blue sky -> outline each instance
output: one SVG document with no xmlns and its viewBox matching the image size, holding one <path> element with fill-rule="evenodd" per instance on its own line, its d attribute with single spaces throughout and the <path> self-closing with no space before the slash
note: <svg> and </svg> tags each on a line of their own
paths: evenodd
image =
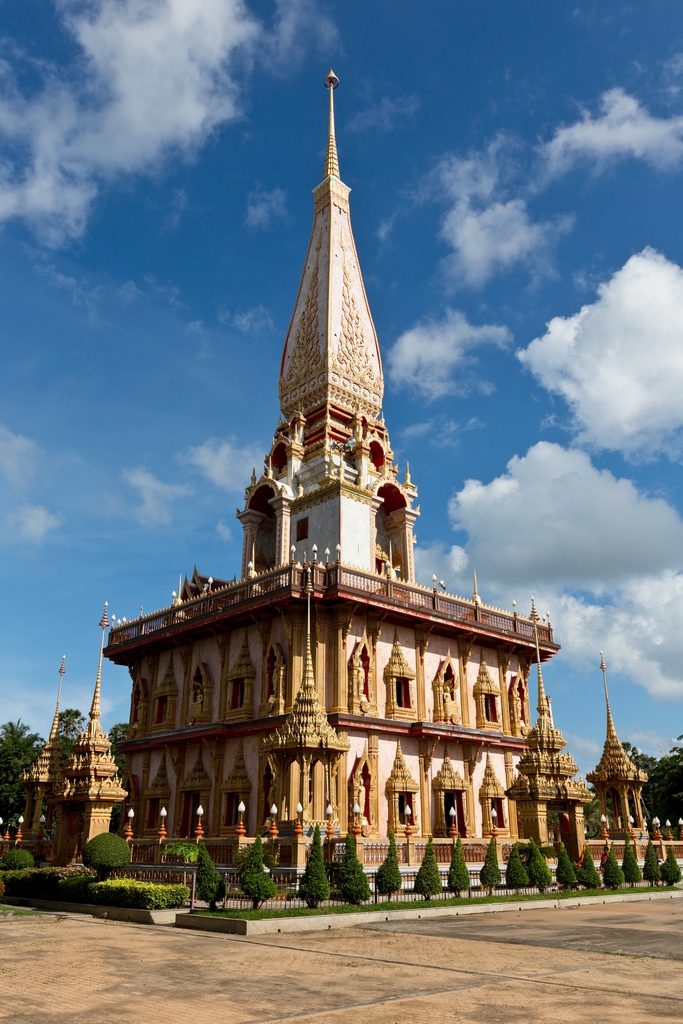
<svg viewBox="0 0 683 1024">
<path fill-rule="evenodd" d="M 622 737 L 658 752 L 682 731 L 683 365 L 683 37 L 679 4 L 390 3 L 240 3 L 230 0 L 26 0 L 0 5 L 0 340 L 0 554 L 2 573 L 0 721 L 19 716 L 44 732 L 50 721 L 61 654 L 66 653 L 65 705 L 87 708 L 95 673 L 102 602 L 120 617 L 166 605 L 182 570 L 231 576 L 239 566 L 240 527 L 233 517 L 254 461 L 260 462 L 277 420 L 277 369 L 312 222 L 312 189 L 322 176 L 326 113 L 322 79 L 331 64 L 342 81 L 336 97 L 341 176 L 350 187 L 354 232 L 388 377 L 384 410 L 397 458 L 419 486 L 418 564 L 424 581 L 435 571 L 455 593 L 470 594 L 474 567 L 485 600 L 526 611 L 533 592 L 564 647 L 546 673 L 557 719 L 583 769 L 595 763 L 605 733 L 597 652 L 606 651 L 615 717 Z M 105 667 L 105 724 L 127 718 L 129 681 L 123 668 Z"/>
</svg>

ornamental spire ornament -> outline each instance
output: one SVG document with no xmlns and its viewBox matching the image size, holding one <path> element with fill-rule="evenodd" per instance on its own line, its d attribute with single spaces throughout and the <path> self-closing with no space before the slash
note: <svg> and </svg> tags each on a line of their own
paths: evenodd
<svg viewBox="0 0 683 1024">
<path fill-rule="evenodd" d="M 65 663 L 66 655 L 63 655 L 61 665 L 59 671 L 59 680 L 58 691 L 55 710 L 53 721 L 49 736 L 49 742 L 52 743 L 57 739 L 59 726 L 59 709 L 62 684 L 65 671 Z"/>
<path fill-rule="evenodd" d="M 86 727 L 85 736 L 89 738 L 102 734 L 102 730 L 99 720 L 101 712 L 101 686 L 102 666 L 105 632 L 109 625 L 108 612 L 108 602 L 105 602 L 103 614 L 99 624 L 102 631 L 98 665 L 95 687 L 89 717 L 89 721 Z"/>
<path fill-rule="evenodd" d="M 339 167 L 336 143 L 334 117 L 334 108 L 333 95 L 334 91 L 339 85 L 339 80 L 331 68 L 330 71 L 323 81 L 325 88 L 329 90 L 329 120 L 327 150 L 323 176 L 323 179 L 332 176 L 339 178 Z"/>
</svg>

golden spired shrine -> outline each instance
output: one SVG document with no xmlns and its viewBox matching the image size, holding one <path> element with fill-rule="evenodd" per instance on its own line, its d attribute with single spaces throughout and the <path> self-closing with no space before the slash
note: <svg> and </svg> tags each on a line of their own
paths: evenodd
<svg viewBox="0 0 683 1024">
<path fill-rule="evenodd" d="M 160 859 L 159 837 L 205 836 L 215 862 L 229 866 L 244 838 L 269 830 L 281 866 L 301 867 L 314 824 L 324 825 L 330 844 L 350 830 L 358 837 L 365 865 L 378 863 L 389 828 L 398 833 L 402 863 L 418 863 L 426 835 L 437 836 L 437 857 L 447 861 L 449 837 L 462 835 L 470 862 L 483 859 L 483 840 L 496 835 L 503 844 L 521 835 L 547 836 L 547 814 L 557 812 L 573 856 L 583 847 L 581 806 L 589 797 L 551 719 L 540 666 L 558 651 L 549 621 L 541 621 L 533 605 L 529 618 L 485 605 L 476 590 L 470 600 L 415 583 L 413 552 L 418 493 L 407 466 L 401 480 L 382 411 L 383 375 L 379 344 L 367 300 L 351 226 L 348 188 L 340 178 L 334 127 L 333 93 L 339 82 L 332 71 L 324 81 L 329 91 L 329 130 L 323 180 L 314 190 L 314 224 L 279 370 L 280 417 L 260 475 L 254 472 L 237 515 L 244 532 L 241 578 L 231 581 L 193 571 L 168 608 L 111 627 L 104 656 L 128 668 L 132 681 L 129 738 L 120 748 L 126 755 L 123 814 L 137 863 Z M 528 678 L 534 660 L 538 661 L 538 721 L 532 728 Z"/>
</svg>

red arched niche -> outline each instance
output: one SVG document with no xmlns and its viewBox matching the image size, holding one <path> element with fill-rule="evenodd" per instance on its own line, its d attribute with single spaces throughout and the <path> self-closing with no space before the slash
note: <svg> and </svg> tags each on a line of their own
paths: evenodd
<svg viewBox="0 0 683 1024">
<path fill-rule="evenodd" d="M 370 445 L 370 460 L 378 471 L 384 464 L 385 458 L 383 449 L 380 443 L 376 441 L 372 441 Z"/>
<path fill-rule="evenodd" d="M 286 448 L 284 443 L 280 442 L 275 448 L 271 456 L 271 463 L 278 473 L 287 465 L 287 459 Z"/>
<path fill-rule="evenodd" d="M 250 498 L 248 504 L 248 508 L 261 513 L 270 517 L 274 517 L 274 512 L 272 507 L 269 502 L 276 492 L 269 485 L 264 484 L 255 491 Z"/>
<path fill-rule="evenodd" d="M 394 484 L 386 484 L 379 488 L 377 495 L 383 499 L 383 507 L 386 515 L 390 515 L 398 509 L 406 507 L 407 503 L 405 498 L 399 489 Z"/>
</svg>

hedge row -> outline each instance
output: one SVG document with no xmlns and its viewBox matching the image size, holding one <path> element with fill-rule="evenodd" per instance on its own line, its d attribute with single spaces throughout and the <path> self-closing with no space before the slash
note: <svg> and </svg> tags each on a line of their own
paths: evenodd
<svg viewBox="0 0 683 1024">
<path fill-rule="evenodd" d="M 131 879 L 119 879 L 97 882 L 94 871 L 83 868 L 41 869 L 7 872 L 2 875 L 6 896 L 19 898 L 54 900 L 138 909 L 169 909 L 181 906 L 188 900 L 190 892 L 187 886 L 146 883 Z"/>
</svg>

